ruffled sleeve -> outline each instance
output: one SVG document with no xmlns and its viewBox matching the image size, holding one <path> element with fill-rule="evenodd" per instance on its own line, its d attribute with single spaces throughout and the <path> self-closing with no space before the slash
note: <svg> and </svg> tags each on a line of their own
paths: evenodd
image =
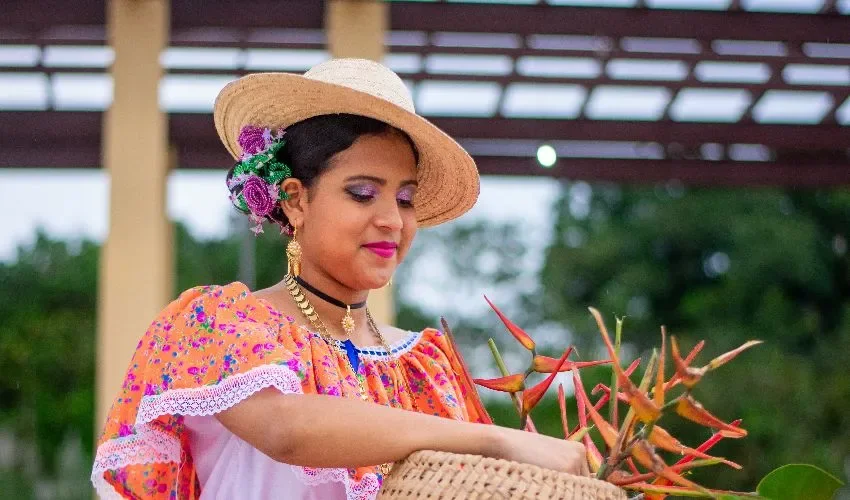
<svg viewBox="0 0 850 500">
<path fill-rule="evenodd" d="M 119 394 L 112 405 L 96 454 L 92 480 L 100 497 L 151 498 L 197 498 L 199 491 L 182 416 L 207 416 L 223 411 L 263 388 L 274 387 L 284 393 L 303 393 L 303 387 L 312 383 L 310 356 L 302 351 L 309 348 L 302 339 L 280 334 L 284 318 L 250 294 L 241 283 L 220 287 L 199 287 L 187 291 L 160 313 L 139 342 Z"/>
<path fill-rule="evenodd" d="M 455 343 L 449 334 L 433 329 L 426 329 L 421 334 L 421 338 L 411 350 L 401 357 L 406 369 L 409 383 L 414 396 L 416 409 L 421 412 L 458 420 L 480 423 L 493 423 L 482 403 L 466 366 Z"/>
</svg>

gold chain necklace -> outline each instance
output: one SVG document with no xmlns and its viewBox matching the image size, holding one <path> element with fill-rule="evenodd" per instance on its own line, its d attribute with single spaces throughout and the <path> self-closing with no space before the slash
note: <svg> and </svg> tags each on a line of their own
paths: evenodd
<svg viewBox="0 0 850 500">
<path fill-rule="evenodd" d="M 347 354 L 336 340 L 329 333 L 326 327 L 299 285 L 291 275 L 287 274 L 284 278 L 284 284 L 302 313 L 311 323 L 323 340 L 343 357 L 357 380 L 361 401 L 371 401 L 366 388 L 365 376 L 355 369 Z M 392 356 L 392 351 L 380 331 L 371 314 L 367 308 L 366 313 L 368 326 L 377 337 L 381 345 L 386 351 L 387 357 L 393 361 L 392 369 L 401 374 L 412 405 L 417 408 L 405 371 L 399 368 L 397 358 Z M 378 466 L 383 476 L 386 477 L 392 469 L 393 463 L 385 463 Z"/>
</svg>

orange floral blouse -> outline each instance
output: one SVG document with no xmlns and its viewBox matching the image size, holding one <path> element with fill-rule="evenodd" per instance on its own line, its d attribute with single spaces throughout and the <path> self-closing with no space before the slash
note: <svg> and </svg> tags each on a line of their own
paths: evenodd
<svg viewBox="0 0 850 500">
<path fill-rule="evenodd" d="M 245 285 L 237 282 L 224 286 L 197 287 L 184 292 L 161 312 L 138 343 L 121 389 L 110 410 L 97 450 L 91 479 L 100 497 L 129 498 L 187 499 L 200 497 L 200 488 L 190 451 L 184 416 L 210 416 L 232 406 L 263 388 L 274 387 L 286 394 L 323 394 L 340 397 L 360 397 L 357 379 L 346 359 L 319 337 L 250 292 Z M 399 363 L 391 363 L 384 349 L 369 348 L 357 368 L 365 378 L 369 394 L 373 402 L 459 420 L 490 423 L 452 339 L 438 330 L 428 329 L 390 347 Z M 315 482 L 344 481 L 349 498 L 375 498 L 383 480 L 377 467 L 350 469 L 313 469 L 304 467 L 301 473 Z M 410 387 L 405 389 L 405 377 L 397 370 L 404 370 Z"/>
</svg>

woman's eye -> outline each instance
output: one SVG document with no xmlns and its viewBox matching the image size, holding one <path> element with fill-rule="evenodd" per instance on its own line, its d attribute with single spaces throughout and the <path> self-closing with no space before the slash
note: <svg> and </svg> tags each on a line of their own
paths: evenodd
<svg viewBox="0 0 850 500">
<path fill-rule="evenodd" d="M 348 194 L 357 202 L 366 202 L 371 200 L 375 197 L 377 193 L 375 189 L 368 186 L 362 187 L 355 187 L 347 189 Z"/>
<path fill-rule="evenodd" d="M 399 205 L 406 207 L 413 207 L 414 194 L 413 190 L 405 189 L 398 193 L 397 198 Z"/>
<path fill-rule="evenodd" d="M 365 202 L 370 200 L 374 197 L 371 195 L 367 195 L 356 193 L 350 193 L 350 194 L 355 201 L 361 202 Z"/>
</svg>

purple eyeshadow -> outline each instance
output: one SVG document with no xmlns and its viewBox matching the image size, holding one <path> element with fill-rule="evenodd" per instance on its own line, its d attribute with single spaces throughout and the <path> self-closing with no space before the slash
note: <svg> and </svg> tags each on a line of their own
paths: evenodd
<svg viewBox="0 0 850 500">
<path fill-rule="evenodd" d="M 397 198 L 398 200 L 406 202 L 412 202 L 414 197 L 414 192 L 413 188 L 408 187 L 403 189 L 398 193 Z"/>
<path fill-rule="evenodd" d="M 367 197 L 372 197 L 377 195 L 377 189 L 375 186 L 366 184 L 368 185 L 359 185 L 350 187 L 349 191 L 356 196 Z"/>
</svg>

